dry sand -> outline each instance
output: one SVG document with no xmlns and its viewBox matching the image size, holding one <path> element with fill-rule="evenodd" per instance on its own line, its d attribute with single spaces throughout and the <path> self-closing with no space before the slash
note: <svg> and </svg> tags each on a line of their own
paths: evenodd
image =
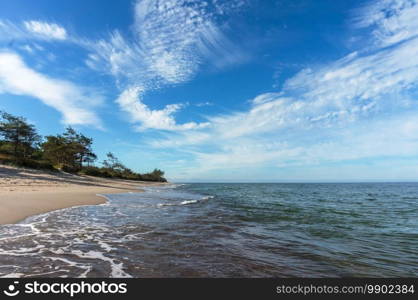
<svg viewBox="0 0 418 300">
<path fill-rule="evenodd" d="M 157 185 L 162 183 L 155 183 L 114 179 L 109 179 L 87 176 L 81 176 L 64 173 L 58 173 L 19 168 L 0 165 L 0 224 L 7 224 L 19 222 L 30 216 L 70 207 L 84 205 L 93 205 L 105 203 L 106 199 L 96 194 L 126 193 L 130 191 L 141 192 L 139 188 L 141 186 Z"/>
</svg>

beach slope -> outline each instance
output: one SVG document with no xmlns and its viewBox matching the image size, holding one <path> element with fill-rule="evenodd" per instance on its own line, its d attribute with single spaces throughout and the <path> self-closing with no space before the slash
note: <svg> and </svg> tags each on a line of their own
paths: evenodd
<svg viewBox="0 0 418 300">
<path fill-rule="evenodd" d="M 7 224 L 19 222 L 30 216 L 48 212 L 54 210 L 83 205 L 93 205 L 105 203 L 106 199 L 96 194 L 126 193 L 130 191 L 137 192 L 141 192 L 140 187 L 142 186 L 157 185 L 162 183 L 156 183 L 114 179 L 110 179 L 87 176 L 81 176 L 59 172 L 51 172 L 20 168 L 0 165 L 0 224 Z"/>
</svg>

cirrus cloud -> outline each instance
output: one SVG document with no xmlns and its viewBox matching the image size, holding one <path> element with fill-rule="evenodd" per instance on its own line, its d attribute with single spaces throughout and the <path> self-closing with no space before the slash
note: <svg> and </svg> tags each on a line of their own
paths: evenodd
<svg viewBox="0 0 418 300">
<path fill-rule="evenodd" d="M 163 138 L 149 142 L 152 147 L 182 149 L 193 158 L 193 167 L 185 168 L 187 176 L 200 175 L 207 171 L 224 169 L 225 165 L 239 169 L 256 166 L 261 167 L 271 166 L 282 167 L 368 159 L 376 159 L 388 157 L 412 157 L 417 154 L 416 134 L 412 134 L 417 113 L 415 94 L 418 87 L 418 19 L 410 17 L 418 8 L 417 1 L 394 1 L 374 2 L 374 6 L 359 10 L 357 21 L 363 18 L 370 18 L 362 27 L 370 29 L 369 33 L 376 46 L 372 49 L 366 46 L 338 60 L 312 68 L 305 68 L 285 82 L 282 90 L 278 92 L 261 94 L 250 101 L 251 107 L 245 111 L 209 117 L 211 126 L 197 131 L 168 134 Z M 386 32 L 385 36 L 376 32 Z"/>
<path fill-rule="evenodd" d="M 67 33 L 65 29 L 59 25 L 54 23 L 50 23 L 39 21 L 25 21 L 24 24 L 25 28 L 30 32 L 36 35 L 38 35 L 47 38 L 61 40 L 65 40 L 67 37 Z"/>
<path fill-rule="evenodd" d="M 233 0 L 226 3 L 221 3 L 217 1 L 175 0 L 166 1 L 154 0 L 137 0 L 135 5 L 133 30 L 129 39 L 116 30 L 111 33 L 108 38 L 88 44 L 91 52 L 85 63 L 94 70 L 99 70 L 114 76 L 121 91 L 120 97 L 115 101 L 120 105 L 121 110 L 128 113 L 134 121 L 139 123 L 139 129 L 187 130 L 206 127 L 207 124 L 198 124 L 194 122 L 178 125 L 174 119 L 174 114 L 185 105 L 173 104 L 162 110 L 154 110 L 141 101 L 140 97 L 150 90 L 187 82 L 193 78 L 202 64 L 209 63 L 217 67 L 239 63 L 245 60 L 245 56 L 226 36 L 219 28 L 217 18 L 238 9 L 244 5 L 244 1 Z M 132 95 L 132 90 L 142 90 L 134 97 L 130 96 L 130 101 L 126 99 L 128 95 Z"/>
</svg>

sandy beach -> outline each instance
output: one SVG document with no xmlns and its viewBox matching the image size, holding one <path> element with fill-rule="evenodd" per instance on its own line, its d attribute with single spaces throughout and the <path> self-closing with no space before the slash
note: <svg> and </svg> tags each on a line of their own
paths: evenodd
<svg viewBox="0 0 418 300">
<path fill-rule="evenodd" d="M 93 205 L 105 203 L 106 199 L 96 194 L 102 194 L 123 193 L 131 191 L 140 192 L 140 186 L 154 185 L 163 183 L 157 183 L 103 178 L 87 176 L 81 176 L 64 173 L 59 173 L 12 167 L 8 166 L 0 165 L 0 224 L 7 224 L 19 222 L 30 216 L 64 208 L 83 205 Z"/>
</svg>

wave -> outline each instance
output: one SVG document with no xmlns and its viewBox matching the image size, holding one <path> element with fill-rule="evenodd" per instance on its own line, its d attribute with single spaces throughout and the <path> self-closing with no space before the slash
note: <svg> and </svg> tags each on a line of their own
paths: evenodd
<svg viewBox="0 0 418 300">
<path fill-rule="evenodd" d="M 169 203 L 161 203 L 157 204 L 158 207 L 171 206 L 181 206 L 185 205 L 196 204 L 202 201 L 207 200 L 214 198 L 214 196 L 205 196 L 200 199 L 196 200 L 197 199 L 190 200 L 186 200 L 179 202 L 175 202 L 173 201 Z"/>
<path fill-rule="evenodd" d="M 117 277 L 125 277 L 138 276 L 135 270 L 130 267 L 130 259 L 136 259 L 136 252 L 130 250 L 138 248 L 140 244 L 145 243 L 155 234 L 159 234 L 158 225 L 154 223 L 154 215 L 168 213 L 159 207 L 197 205 L 215 197 L 177 188 L 185 184 L 175 184 L 165 187 L 147 187 L 144 192 L 135 193 L 101 194 L 96 195 L 106 199 L 105 203 L 98 205 L 84 205 L 66 208 L 30 217 L 17 224 L 5 225 L 0 227 L 0 277 L 18 277 L 35 276 L 58 277 L 90 277 L 94 276 Z M 120 256 L 121 251 L 128 254 Z M 136 264 L 140 265 L 139 259 Z"/>
<path fill-rule="evenodd" d="M 163 203 L 157 204 L 158 207 L 171 206 L 179 206 L 191 204 L 195 204 L 199 202 L 199 200 L 185 200 L 187 201 L 183 201 L 179 203 Z"/>
</svg>

